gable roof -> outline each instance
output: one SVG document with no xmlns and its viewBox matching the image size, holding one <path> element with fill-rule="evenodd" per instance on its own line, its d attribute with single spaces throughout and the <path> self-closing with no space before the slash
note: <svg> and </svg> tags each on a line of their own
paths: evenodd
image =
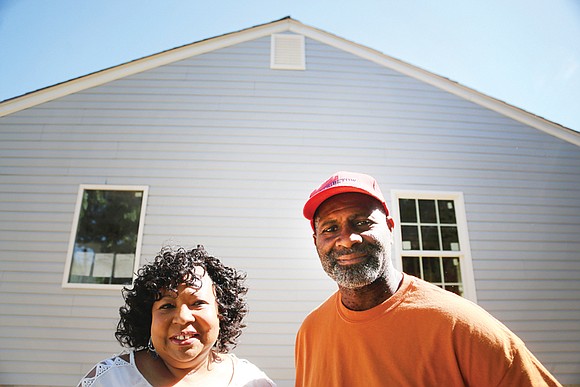
<svg viewBox="0 0 580 387">
<path fill-rule="evenodd" d="M 89 88 L 198 55 L 244 42 L 283 32 L 293 32 L 329 45 L 386 67 L 446 91 L 532 127 L 571 143 L 580 146 L 580 133 L 481 93 L 453 81 L 404 62 L 367 47 L 358 44 L 321 30 L 306 25 L 288 16 L 279 20 L 181 46 L 80 77 L 0 102 L 0 117 Z"/>
</svg>

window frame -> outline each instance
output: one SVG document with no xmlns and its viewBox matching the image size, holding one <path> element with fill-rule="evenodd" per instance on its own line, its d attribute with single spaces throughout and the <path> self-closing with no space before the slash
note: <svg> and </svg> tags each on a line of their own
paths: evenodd
<svg viewBox="0 0 580 387">
<path fill-rule="evenodd" d="M 464 291 L 463 297 L 477 303 L 476 291 L 468 230 L 463 192 L 443 191 L 397 190 L 391 190 L 391 216 L 395 219 L 394 238 L 394 252 L 393 263 L 397 269 L 402 270 L 403 265 L 402 260 L 403 255 L 415 257 L 459 257 L 460 263 L 462 283 Z M 435 250 L 402 250 L 402 243 L 401 218 L 400 216 L 399 199 L 453 200 L 455 209 L 456 222 L 460 249 L 459 251 Z"/>
<path fill-rule="evenodd" d="M 145 216 L 148 198 L 149 186 L 117 185 L 108 185 L 80 184 L 78 190 L 74 215 L 70 233 L 69 242 L 62 282 L 62 288 L 104 289 L 119 290 L 128 285 L 118 284 L 103 284 L 81 283 L 72 283 L 68 282 L 70 273 L 80 216 L 84 193 L 87 190 L 125 191 L 140 191 L 143 193 L 137 235 L 137 239 L 135 249 L 135 256 L 131 284 L 135 278 L 135 274 L 139 267 L 141 254 L 143 233 Z"/>
</svg>

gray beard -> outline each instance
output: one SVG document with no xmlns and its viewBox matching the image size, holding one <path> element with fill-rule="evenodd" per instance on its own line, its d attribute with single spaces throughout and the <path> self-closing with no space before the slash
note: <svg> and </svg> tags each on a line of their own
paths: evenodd
<svg viewBox="0 0 580 387">
<path fill-rule="evenodd" d="M 370 284 L 382 275 L 385 267 L 385 253 L 382 246 L 366 244 L 364 246 L 338 251 L 334 250 L 324 256 L 321 261 L 324 271 L 341 287 L 351 289 L 359 288 Z M 337 257 L 352 253 L 364 253 L 367 257 L 366 261 L 347 266 L 338 265 Z"/>
</svg>

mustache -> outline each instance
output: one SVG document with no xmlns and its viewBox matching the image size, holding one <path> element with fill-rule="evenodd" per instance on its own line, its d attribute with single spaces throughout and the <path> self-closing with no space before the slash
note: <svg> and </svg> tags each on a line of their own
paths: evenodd
<svg viewBox="0 0 580 387">
<path fill-rule="evenodd" d="M 365 244 L 356 245 L 350 248 L 334 248 L 329 252 L 328 257 L 335 260 L 339 257 L 344 255 L 355 254 L 360 254 L 369 255 L 380 251 L 380 247 L 367 243 L 363 243 Z"/>
</svg>

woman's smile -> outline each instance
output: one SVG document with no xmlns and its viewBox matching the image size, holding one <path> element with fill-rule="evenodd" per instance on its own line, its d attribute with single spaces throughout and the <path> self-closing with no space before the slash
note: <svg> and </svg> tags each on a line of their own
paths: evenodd
<svg viewBox="0 0 580 387">
<path fill-rule="evenodd" d="M 199 333 L 191 331 L 192 332 L 183 332 L 177 335 L 170 337 L 170 341 L 176 345 L 185 346 L 194 344 L 195 342 L 200 340 L 201 339 L 201 335 Z"/>
</svg>

